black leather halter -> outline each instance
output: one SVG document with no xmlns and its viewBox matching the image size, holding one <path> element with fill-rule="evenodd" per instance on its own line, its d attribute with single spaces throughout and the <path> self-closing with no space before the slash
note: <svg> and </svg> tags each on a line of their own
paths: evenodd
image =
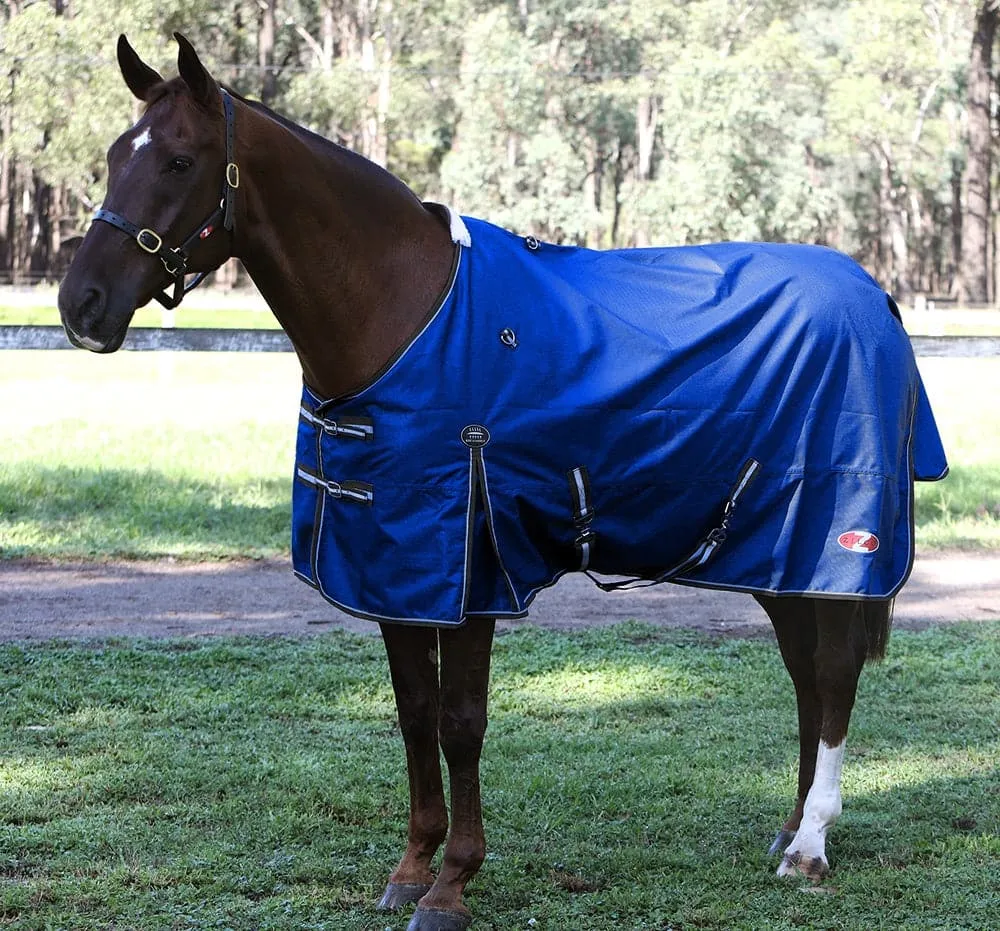
<svg viewBox="0 0 1000 931">
<path fill-rule="evenodd" d="M 159 258 L 169 275 L 174 279 L 172 296 L 165 289 L 154 298 L 169 310 L 179 305 L 187 293 L 201 283 L 208 273 L 198 272 L 189 284 L 185 284 L 189 252 L 198 242 L 207 238 L 215 229 L 221 220 L 227 232 L 233 230 L 235 192 L 239 185 L 239 170 L 234 160 L 234 109 L 231 95 L 223 89 L 222 96 L 226 122 L 226 156 L 227 160 L 222 195 L 219 205 L 208 218 L 179 247 L 171 248 L 166 246 L 161 235 L 149 228 L 142 228 L 123 217 L 102 207 L 95 213 L 93 220 L 107 223 L 123 231 L 135 240 L 141 249 Z"/>
</svg>

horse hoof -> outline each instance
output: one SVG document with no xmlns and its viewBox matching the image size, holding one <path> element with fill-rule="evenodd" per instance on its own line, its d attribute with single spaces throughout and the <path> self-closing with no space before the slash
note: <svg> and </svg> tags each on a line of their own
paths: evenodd
<svg viewBox="0 0 1000 931">
<path fill-rule="evenodd" d="M 802 877 L 815 884 L 819 884 L 829 873 L 829 864 L 820 857 L 803 857 L 800 852 L 785 854 L 777 871 L 777 875 L 783 877 Z"/>
<path fill-rule="evenodd" d="M 772 856 L 783 853 L 794 838 L 796 832 L 784 829 L 780 829 L 776 836 L 768 851 L 768 855 Z"/>
<path fill-rule="evenodd" d="M 395 911 L 406 905 L 419 901 L 431 888 L 431 884 L 407 883 L 397 883 L 389 882 L 377 906 L 379 911 Z"/>
<path fill-rule="evenodd" d="M 407 927 L 406 931 L 466 931 L 472 921 L 470 913 L 444 909 L 424 908 L 418 907 Z"/>
</svg>

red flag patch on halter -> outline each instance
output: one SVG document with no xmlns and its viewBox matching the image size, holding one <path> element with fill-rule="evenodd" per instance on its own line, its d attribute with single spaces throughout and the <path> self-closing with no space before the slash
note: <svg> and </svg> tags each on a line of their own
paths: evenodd
<svg viewBox="0 0 1000 931">
<path fill-rule="evenodd" d="M 857 530 L 853 530 L 841 534 L 838 538 L 839 545 L 849 551 L 857 553 L 874 553 L 879 547 L 879 541 L 877 536 L 870 532 Z"/>
<path fill-rule="evenodd" d="M 207 238 L 213 232 L 214 228 L 212 225 L 208 225 L 199 234 L 199 238 L 203 240 Z"/>
</svg>

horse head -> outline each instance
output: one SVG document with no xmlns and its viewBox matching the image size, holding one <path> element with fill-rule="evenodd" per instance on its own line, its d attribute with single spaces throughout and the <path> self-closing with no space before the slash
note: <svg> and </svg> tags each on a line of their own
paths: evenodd
<svg viewBox="0 0 1000 931">
<path fill-rule="evenodd" d="M 140 59 L 123 34 L 118 40 L 117 57 L 126 86 L 146 105 L 140 120 L 113 143 L 108 152 L 108 184 L 104 203 L 87 232 L 60 288 L 58 303 L 64 327 L 72 344 L 97 352 L 112 352 L 120 347 L 136 308 L 155 298 L 171 308 L 184 296 L 185 276 L 195 272 L 198 276 L 188 289 L 232 255 L 233 248 L 232 219 L 234 194 L 239 181 L 233 157 L 232 102 L 201 62 L 188 40 L 175 32 L 179 77 L 167 80 Z"/>
</svg>

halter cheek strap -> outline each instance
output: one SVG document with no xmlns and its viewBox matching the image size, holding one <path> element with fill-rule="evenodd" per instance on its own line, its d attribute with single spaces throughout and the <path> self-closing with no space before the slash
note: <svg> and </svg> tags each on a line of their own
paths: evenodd
<svg viewBox="0 0 1000 931">
<path fill-rule="evenodd" d="M 134 239 L 141 249 L 159 258 L 167 272 L 174 279 L 172 296 L 165 290 L 155 296 L 156 300 L 169 310 L 179 305 L 187 293 L 201 283 L 208 272 L 198 272 L 190 283 L 185 284 L 189 252 L 198 242 L 207 238 L 221 221 L 227 232 L 234 228 L 235 191 L 239 186 L 239 169 L 234 160 L 234 108 L 231 95 L 222 88 L 222 96 L 226 122 L 226 153 L 227 161 L 221 199 L 219 204 L 208 218 L 178 247 L 171 248 L 164 244 L 162 236 L 150 228 L 141 227 L 122 216 L 102 207 L 95 213 L 93 220 L 107 223 L 121 230 Z"/>
</svg>

